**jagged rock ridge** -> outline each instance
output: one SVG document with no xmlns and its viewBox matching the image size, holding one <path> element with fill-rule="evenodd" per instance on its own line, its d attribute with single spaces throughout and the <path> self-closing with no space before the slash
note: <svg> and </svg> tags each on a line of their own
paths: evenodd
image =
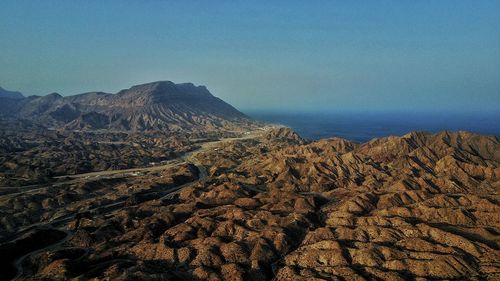
<svg viewBox="0 0 500 281">
<path fill-rule="evenodd" d="M 65 97 L 55 93 L 44 96 L 35 96 L 9 101 L 9 106 L 0 106 L 0 115 L 30 120 L 41 123 L 47 126 L 68 129 L 89 130 L 102 129 L 139 131 L 144 130 L 158 130 L 171 131 L 201 129 L 229 128 L 250 123 L 249 119 L 242 113 L 220 99 L 214 96 L 203 86 L 196 86 L 191 83 L 178 84 L 168 81 L 161 81 L 134 86 L 114 94 L 99 92 L 93 92 Z"/>
</svg>

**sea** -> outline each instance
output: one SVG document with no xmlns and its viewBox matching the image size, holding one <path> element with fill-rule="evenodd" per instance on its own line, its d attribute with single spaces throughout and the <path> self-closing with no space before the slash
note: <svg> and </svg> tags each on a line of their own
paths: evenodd
<svg viewBox="0 0 500 281">
<path fill-rule="evenodd" d="M 304 113 L 288 112 L 249 111 L 246 114 L 253 118 L 258 120 L 289 127 L 303 137 L 312 140 L 325 138 L 338 137 L 361 143 L 377 138 L 388 136 L 401 136 L 413 131 L 437 132 L 445 130 L 452 131 L 467 131 L 487 135 L 493 135 L 500 138 L 500 112 L 490 113 L 390 113 L 365 113 L 311 112 Z"/>
</svg>

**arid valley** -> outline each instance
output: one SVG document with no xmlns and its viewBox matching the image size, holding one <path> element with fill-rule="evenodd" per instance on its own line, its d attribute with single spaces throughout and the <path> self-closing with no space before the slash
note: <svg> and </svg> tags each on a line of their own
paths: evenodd
<svg viewBox="0 0 500 281">
<path fill-rule="evenodd" d="M 90 93 L 69 97 L 54 95 L 38 97 L 4 97 L 0 136 L 0 280 L 15 280 L 498 280 L 500 276 L 500 197 L 500 142 L 497 137 L 464 132 L 412 133 L 402 136 L 389 136 L 362 143 L 336 138 L 309 141 L 283 126 L 254 121 L 209 93 L 204 87 L 168 82 L 156 82 L 132 87 L 116 94 Z"/>
</svg>

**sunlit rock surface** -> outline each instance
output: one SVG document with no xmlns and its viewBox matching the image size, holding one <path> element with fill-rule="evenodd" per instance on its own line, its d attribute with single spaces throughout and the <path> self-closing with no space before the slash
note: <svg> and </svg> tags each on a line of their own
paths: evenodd
<svg viewBox="0 0 500 281">
<path fill-rule="evenodd" d="M 360 144 L 341 139 L 328 139 L 308 143 L 287 128 L 261 129 L 251 137 L 240 136 L 230 141 L 221 141 L 192 155 L 196 166 L 187 164 L 130 178 L 108 179 L 68 185 L 65 189 L 53 187 L 35 193 L 11 195 L 0 201 L 3 215 L 0 226 L 12 233 L 26 225 L 46 221 L 74 210 L 80 214 L 59 225 L 69 233 L 66 241 L 56 247 L 33 254 L 23 261 L 23 280 L 53 279 L 130 280 L 418 280 L 498 280 L 500 276 L 499 256 L 500 208 L 499 204 L 500 178 L 500 141 L 496 138 L 463 132 L 413 133 L 400 137 L 387 137 Z M 165 196 L 153 196 L 157 192 L 182 185 L 180 189 Z M 125 200 L 123 204 L 110 210 L 98 208 L 121 199 Z"/>
</svg>

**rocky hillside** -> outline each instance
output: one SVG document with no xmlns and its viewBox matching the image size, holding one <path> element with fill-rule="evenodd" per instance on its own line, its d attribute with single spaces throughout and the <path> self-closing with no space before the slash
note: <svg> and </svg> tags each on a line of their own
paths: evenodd
<svg viewBox="0 0 500 281">
<path fill-rule="evenodd" d="M 308 143 L 286 128 L 263 129 L 239 138 L 211 143 L 189 157 L 189 162 L 197 163 L 195 167 L 183 163 L 170 169 L 132 177 L 91 179 L 87 182 L 69 183 L 63 188 L 38 188 L 28 193 L 14 191 L 0 199 L 0 210 L 5 214 L 0 222 L 0 228 L 12 233 L 31 224 L 51 223 L 74 214 L 74 220 L 62 221 L 49 237 L 58 240 L 62 229 L 70 235 L 62 245 L 29 256 L 24 262 L 24 280 L 50 279 L 55 280 L 81 279 L 98 280 L 419 280 L 498 280 L 500 276 L 499 256 L 500 210 L 500 141 L 495 137 L 478 135 L 466 132 L 414 133 L 399 137 L 385 137 L 361 144 L 335 138 Z M 29 241 L 30 236 L 23 236 L 14 243 L 5 244 L 4 249 L 37 249 Z M 190 183 L 168 191 L 168 186 L 179 186 L 175 179 Z M 26 253 L 12 250 L 11 259 Z"/>
<path fill-rule="evenodd" d="M 5 117 L 5 115 L 10 116 L 18 107 L 18 106 L 24 98 L 24 96 L 20 93 L 6 90 L 0 87 L 0 117 Z"/>
<path fill-rule="evenodd" d="M 24 97 L 20 92 L 10 91 L 6 90 L 1 87 L 0 88 L 0 98 L 18 99 L 23 99 Z"/>
<path fill-rule="evenodd" d="M 0 106 L 0 115 L 22 119 L 32 120 L 45 126 L 75 130 L 86 130 L 107 129 L 123 131 L 131 131 L 154 130 L 171 131 L 205 129 L 234 128 L 252 123 L 247 117 L 230 105 L 218 98 L 213 96 L 204 86 L 196 86 L 190 83 L 178 84 L 168 81 L 162 81 L 138 85 L 114 94 L 99 92 L 94 92 L 65 97 L 55 93 L 44 96 L 32 96 L 27 98 L 11 99 L 1 98 L 3 103 L 9 106 Z"/>
</svg>

